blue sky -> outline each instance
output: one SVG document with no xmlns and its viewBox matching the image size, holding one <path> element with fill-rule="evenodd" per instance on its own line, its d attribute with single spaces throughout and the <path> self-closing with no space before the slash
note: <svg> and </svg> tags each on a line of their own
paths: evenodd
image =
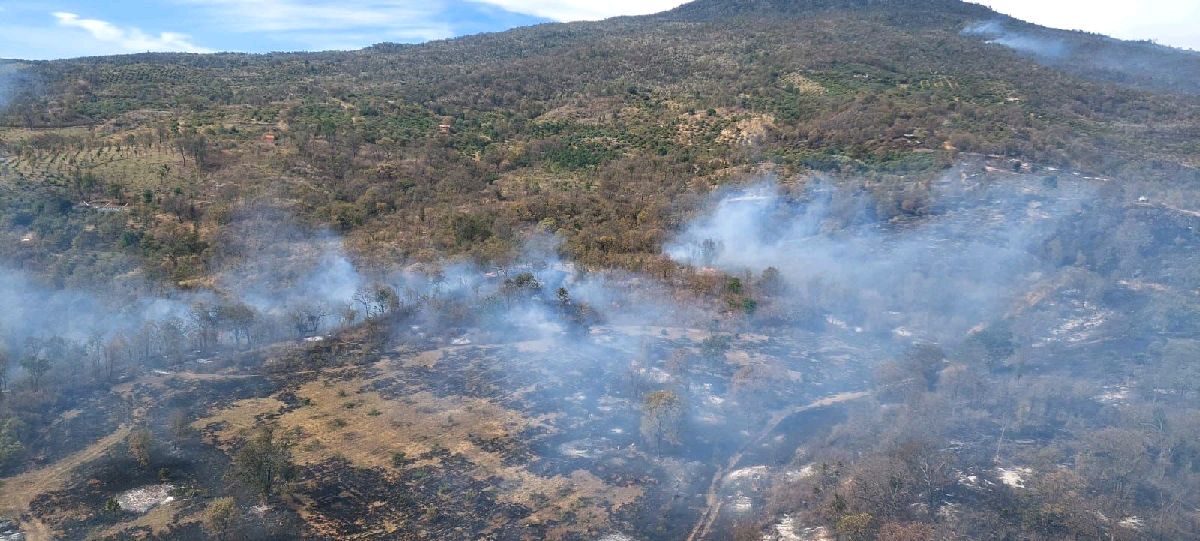
<svg viewBox="0 0 1200 541">
<path fill-rule="evenodd" d="M 0 0 L 0 58 L 41 59 L 151 51 L 184 51 L 188 52 L 353 49 L 381 42 L 419 42 L 552 21 L 589 20 L 662 11 L 680 4 L 679 0 L 105 0 Z M 1161 43 L 1200 50 L 1200 0 L 1099 1 L 1095 0 L 980 0 L 999 11 L 1048 26 L 1087 30 L 1129 39 L 1153 39 Z"/>
</svg>

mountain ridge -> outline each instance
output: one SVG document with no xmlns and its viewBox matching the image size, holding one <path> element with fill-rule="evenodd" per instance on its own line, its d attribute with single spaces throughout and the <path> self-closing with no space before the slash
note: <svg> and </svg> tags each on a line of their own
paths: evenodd
<svg viewBox="0 0 1200 541">
<path fill-rule="evenodd" d="M 985 17 L 997 15 L 991 9 L 981 5 L 957 0 L 749 0 L 745 1 L 727 0 L 694 0 L 670 10 L 651 16 L 666 18 L 716 19 L 721 17 L 772 14 L 809 15 L 832 11 L 847 11 L 880 12 L 912 16 L 914 20 L 931 15 L 957 15 L 971 17 Z"/>
</svg>

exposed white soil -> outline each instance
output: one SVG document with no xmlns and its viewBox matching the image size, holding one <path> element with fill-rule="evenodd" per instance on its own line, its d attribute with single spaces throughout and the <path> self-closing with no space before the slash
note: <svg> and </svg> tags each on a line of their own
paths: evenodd
<svg viewBox="0 0 1200 541">
<path fill-rule="evenodd" d="M 170 495 L 173 485 L 167 484 L 161 484 L 142 487 L 124 492 L 115 498 L 122 510 L 144 513 L 157 506 L 174 501 L 174 497 Z"/>
<path fill-rule="evenodd" d="M 1014 467 L 1010 468 L 998 468 L 999 478 L 1004 485 L 1014 488 L 1025 488 L 1025 482 L 1033 473 L 1032 469 L 1021 467 Z"/>
</svg>

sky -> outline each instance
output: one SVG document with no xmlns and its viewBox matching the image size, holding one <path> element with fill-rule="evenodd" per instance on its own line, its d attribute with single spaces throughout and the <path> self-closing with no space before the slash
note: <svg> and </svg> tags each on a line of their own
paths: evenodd
<svg viewBox="0 0 1200 541">
<path fill-rule="evenodd" d="M 344 49 L 355 49 L 382 42 L 420 42 L 555 21 L 595 20 L 620 15 L 637 15 L 662 11 L 683 3 L 679 0 L 115 0 L 0 0 L 0 58 L 44 59 L 157 51 L 198 52 L 232 51 L 253 52 Z M 1200 0 L 980 0 L 997 11 L 1051 27 L 1092 31 L 1125 39 L 1151 39 L 1164 44 L 1200 51 Z"/>
</svg>

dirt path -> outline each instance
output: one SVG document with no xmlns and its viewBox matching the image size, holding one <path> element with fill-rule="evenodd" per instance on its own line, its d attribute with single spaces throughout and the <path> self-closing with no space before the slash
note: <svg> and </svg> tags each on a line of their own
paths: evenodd
<svg viewBox="0 0 1200 541">
<path fill-rule="evenodd" d="M 715 472 L 706 495 L 706 506 L 686 540 L 695 541 L 705 538 L 719 515 L 722 501 L 719 496 L 720 489 L 724 484 L 729 473 L 736 470 L 745 452 L 765 438 L 784 420 L 793 415 L 803 412 L 854 400 L 869 396 L 867 391 L 838 393 L 807 404 L 776 412 L 758 433 L 744 444 L 724 465 Z"/>
<path fill-rule="evenodd" d="M 41 469 L 32 471 L 3 480 L 3 485 L 0 489 L 0 512 L 20 521 L 20 526 L 30 541 L 49 540 L 55 539 L 53 532 L 34 516 L 26 516 L 31 501 L 37 496 L 49 491 L 59 489 L 65 484 L 73 470 L 85 463 L 100 457 L 112 447 L 126 438 L 132 429 L 131 425 L 125 425 L 86 448 Z"/>
</svg>

